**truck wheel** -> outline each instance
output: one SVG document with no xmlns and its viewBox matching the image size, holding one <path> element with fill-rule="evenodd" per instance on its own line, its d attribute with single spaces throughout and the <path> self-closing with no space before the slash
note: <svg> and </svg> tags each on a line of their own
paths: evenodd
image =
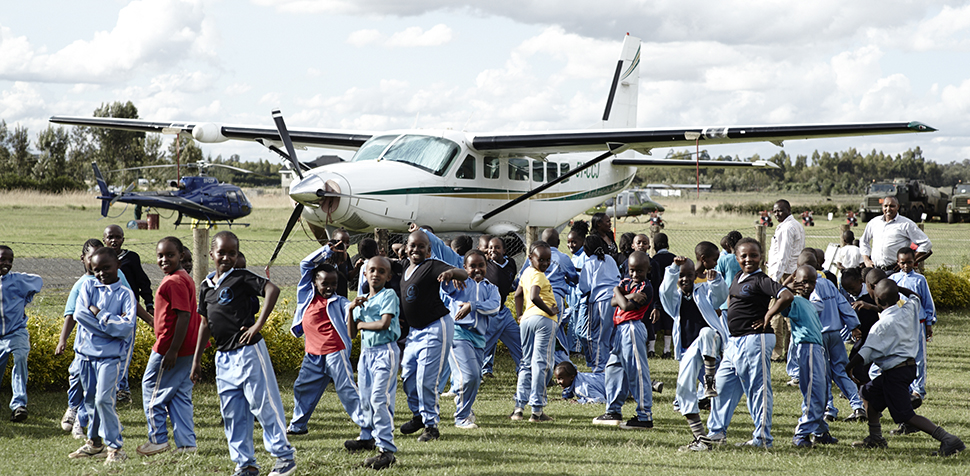
<svg viewBox="0 0 970 476">
<path fill-rule="evenodd" d="M 862 211 L 864 212 L 860 212 L 859 217 L 859 221 L 865 223 L 863 222 L 868 222 L 870 218 L 870 216 L 868 212 Z"/>
<path fill-rule="evenodd" d="M 952 212 L 947 212 L 947 221 L 949 224 L 953 224 L 958 222 L 959 220 L 959 216 Z"/>
<path fill-rule="evenodd" d="M 919 208 L 917 207 L 911 207 L 909 215 L 909 218 L 914 222 L 919 223 L 921 220 L 921 213 Z"/>
</svg>

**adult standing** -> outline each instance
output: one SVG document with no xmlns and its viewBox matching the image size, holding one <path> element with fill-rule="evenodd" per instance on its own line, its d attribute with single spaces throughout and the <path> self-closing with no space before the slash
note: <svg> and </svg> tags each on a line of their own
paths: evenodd
<svg viewBox="0 0 970 476">
<path fill-rule="evenodd" d="M 798 256 L 805 246 L 805 232 L 803 226 L 792 216 L 790 204 L 787 200 L 780 199 L 773 206 L 772 212 L 778 224 L 770 245 L 767 264 L 767 274 L 772 280 L 782 283 L 796 270 Z M 772 318 L 771 326 L 775 333 L 776 339 L 771 359 L 775 361 L 781 361 L 784 357 L 789 344 L 790 336 L 790 327 L 781 313 L 777 313 Z"/>
<path fill-rule="evenodd" d="M 882 203 L 883 215 L 873 219 L 867 224 L 860 241 L 860 247 L 866 267 L 878 267 L 885 270 L 891 271 L 895 269 L 898 249 L 916 244 L 915 262 L 917 265 L 932 254 L 932 246 L 928 237 L 913 221 L 906 217 L 898 214 L 899 208 L 898 200 L 894 197 L 886 197 Z"/>
<path fill-rule="evenodd" d="M 592 215 L 590 222 L 591 226 L 591 230 L 590 234 L 596 235 L 603 239 L 607 247 L 604 251 L 612 257 L 618 264 L 622 261 L 617 259 L 619 251 L 611 225 L 610 217 L 604 213 L 600 212 Z"/>
</svg>

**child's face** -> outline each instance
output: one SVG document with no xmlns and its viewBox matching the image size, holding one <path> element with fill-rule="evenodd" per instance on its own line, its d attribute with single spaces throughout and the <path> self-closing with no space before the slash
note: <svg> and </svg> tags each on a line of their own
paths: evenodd
<svg viewBox="0 0 970 476">
<path fill-rule="evenodd" d="M 753 273 L 759 269 L 761 264 L 761 253 L 759 247 L 753 243 L 745 243 L 736 247 L 736 258 L 743 272 L 747 274 Z"/>
<path fill-rule="evenodd" d="M 97 254 L 92 257 L 91 262 L 92 271 L 95 277 L 103 284 L 112 284 L 118 281 L 118 260 L 115 258 L 101 254 Z"/>
<path fill-rule="evenodd" d="M 11 269 L 14 258 L 13 252 L 4 248 L 0 253 L 0 276 L 4 276 L 8 274 Z"/>
<path fill-rule="evenodd" d="M 156 247 L 156 253 L 157 263 L 163 273 L 169 275 L 174 273 L 181 269 L 181 263 L 182 257 L 175 244 L 169 241 L 160 241 Z"/>
<path fill-rule="evenodd" d="M 373 259 L 368 264 L 368 268 L 365 275 L 371 290 L 371 295 L 383 289 L 387 281 L 390 277 L 390 271 L 387 260 L 382 259 Z"/>
<path fill-rule="evenodd" d="M 335 292 L 337 286 L 338 280 L 337 274 L 333 272 L 329 272 L 320 270 L 314 277 L 313 283 L 316 293 L 326 299 L 330 298 Z"/>
<path fill-rule="evenodd" d="M 579 253 L 582 249 L 585 243 L 585 237 L 579 233 L 575 232 L 570 232 L 567 236 L 567 245 L 570 250 L 573 254 Z"/>
<path fill-rule="evenodd" d="M 645 235 L 639 234 L 634 238 L 632 247 L 636 251 L 640 251 L 644 253 L 649 253 L 650 245 L 649 238 Z"/>
<path fill-rule="evenodd" d="M 556 383 L 563 388 L 567 388 L 571 386 L 573 382 L 575 377 L 571 375 L 565 375 L 562 374 L 555 376 Z"/>
<path fill-rule="evenodd" d="M 430 243 L 427 236 L 422 233 L 415 232 L 409 236 L 406 247 L 406 253 L 412 264 L 418 264 L 427 259 L 430 254 Z"/>
<path fill-rule="evenodd" d="M 99 248 L 91 248 L 82 254 L 81 258 L 82 264 L 83 264 L 87 274 L 93 275 L 91 264 L 91 259 L 94 253 Z"/>
<path fill-rule="evenodd" d="M 715 269 L 717 265 L 717 255 L 710 256 L 706 256 L 694 254 L 696 259 L 703 271 L 704 270 Z"/>
<path fill-rule="evenodd" d="M 482 236 L 480 237 L 479 238 L 478 245 L 477 249 L 487 254 L 490 244 L 491 240 L 486 237 L 487 236 Z"/>
<path fill-rule="evenodd" d="M 551 263 L 551 249 L 544 247 L 539 247 L 534 250 L 530 257 L 530 262 L 533 268 L 543 273 L 545 273 Z"/>
<path fill-rule="evenodd" d="M 214 263 L 218 274 L 220 275 L 229 271 L 235 267 L 238 255 L 238 243 L 231 238 L 219 236 L 215 239 L 215 243 L 210 251 L 210 256 Z"/>
<path fill-rule="evenodd" d="M 812 276 L 800 269 L 796 271 L 794 280 L 792 286 L 796 294 L 807 299 L 809 299 L 816 286 L 817 276 Z"/>
<path fill-rule="evenodd" d="M 485 278 L 486 266 L 486 262 L 484 258 L 477 254 L 472 254 L 465 259 L 464 268 L 470 278 L 480 283 Z"/>
<path fill-rule="evenodd" d="M 193 269 L 193 258 L 191 252 L 186 249 L 182 254 L 182 259 L 180 265 L 187 273 L 191 274 Z"/>
<path fill-rule="evenodd" d="M 504 242 L 498 238 L 494 238 L 489 241 L 488 248 L 486 253 L 489 259 L 497 262 L 504 261 L 505 257 L 505 253 Z"/>
<path fill-rule="evenodd" d="M 632 280 L 636 283 L 641 283 L 645 281 L 649 278 L 650 270 L 650 264 L 648 260 L 639 260 L 634 257 L 631 257 L 628 264 L 629 266 L 629 273 Z"/>
<path fill-rule="evenodd" d="M 847 279 L 846 280 L 844 276 L 842 280 L 842 285 L 845 290 L 849 293 L 854 296 L 859 296 L 862 290 L 862 285 L 861 280 L 855 279 Z"/>
<path fill-rule="evenodd" d="M 247 267 L 247 263 L 245 255 L 241 254 L 237 254 L 236 262 L 234 266 L 235 267 L 241 269 L 246 269 Z"/>
<path fill-rule="evenodd" d="M 696 277 L 696 270 L 692 263 L 688 261 L 680 266 L 680 274 L 678 280 L 678 286 L 685 295 L 690 295 L 693 290 Z"/>
<path fill-rule="evenodd" d="M 103 242 L 104 240 L 105 245 L 115 249 L 116 251 L 120 251 L 125 239 L 123 230 L 118 226 L 109 226 L 104 231 Z"/>
<path fill-rule="evenodd" d="M 915 267 L 915 259 L 913 254 L 907 253 L 901 253 L 897 255 L 897 264 L 903 273 L 908 273 L 912 271 Z"/>
</svg>

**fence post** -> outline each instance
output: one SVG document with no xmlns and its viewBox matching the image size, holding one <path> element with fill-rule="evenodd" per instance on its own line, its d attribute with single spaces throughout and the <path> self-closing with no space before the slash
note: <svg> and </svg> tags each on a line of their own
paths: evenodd
<svg viewBox="0 0 970 476">
<path fill-rule="evenodd" d="M 389 233 L 387 229 L 379 228 L 374 228 L 374 237 L 378 244 L 379 248 L 379 254 L 385 256 L 391 256 L 391 253 L 389 239 Z"/>
<path fill-rule="evenodd" d="M 917 267 L 919 274 L 924 274 L 924 269 L 925 259 L 924 261 L 920 261 L 917 265 Z M 925 233 L 924 221 L 922 221 L 916 224 L 919 229 Z"/>
<path fill-rule="evenodd" d="M 839 236 L 841 246 L 851 245 L 853 243 L 846 243 L 842 237 L 846 231 L 849 231 L 851 227 L 848 223 L 844 223 L 840 225 L 840 238 Z"/>
<path fill-rule="evenodd" d="M 756 224 L 756 238 L 761 246 L 762 252 L 762 268 L 766 269 L 766 264 L 768 260 L 768 248 L 766 242 L 766 226 L 761 224 Z"/>
<path fill-rule="evenodd" d="M 526 226 L 526 248 L 524 251 L 527 260 L 533 242 L 538 241 L 539 235 L 539 228 L 534 226 Z"/>
<path fill-rule="evenodd" d="M 198 290 L 208 273 L 209 228 L 203 225 L 199 224 L 193 226 L 193 279 Z"/>
</svg>

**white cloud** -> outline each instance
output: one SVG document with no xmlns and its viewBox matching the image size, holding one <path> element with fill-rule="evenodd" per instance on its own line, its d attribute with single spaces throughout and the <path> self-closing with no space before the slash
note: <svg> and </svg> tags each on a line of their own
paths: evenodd
<svg viewBox="0 0 970 476">
<path fill-rule="evenodd" d="M 365 29 L 352 32 L 345 41 L 352 46 L 361 47 L 370 45 L 383 43 L 384 39 L 383 35 L 377 29 Z"/>
<path fill-rule="evenodd" d="M 234 83 L 225 88 L 225 94 L 231 96 L 237 96 L 249 92 L 252 88 L 251 84 L 245 83 Z"/>
<path fill-rule="evenodd" d="M 387 40 L 386 45 L 390 47 L 396 47 L 403 48 L 416 47 L 439 46 L 449 43 L 452 39 L 452 30 L 444 24 L 438 24 L 426 31 L 419 27 L 410 27 L 394 34 Z"/>
</svg>

